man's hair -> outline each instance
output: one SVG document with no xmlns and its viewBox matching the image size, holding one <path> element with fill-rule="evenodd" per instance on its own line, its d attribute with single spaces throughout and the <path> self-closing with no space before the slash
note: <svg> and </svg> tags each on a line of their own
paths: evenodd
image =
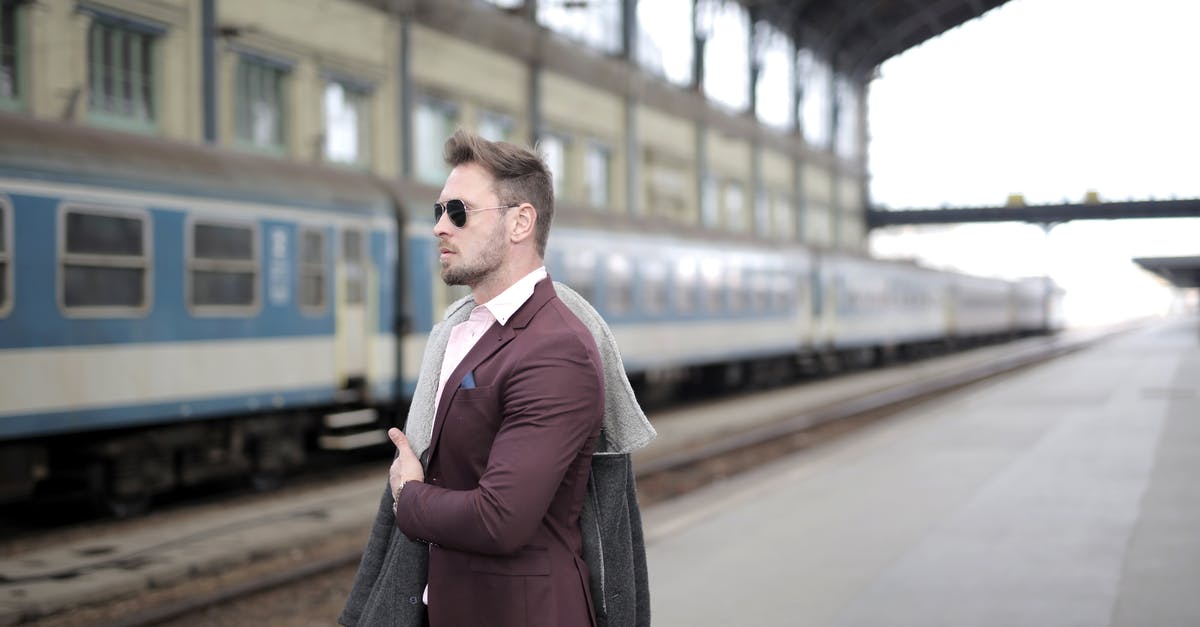
<svg viewBox="0 0 1200 627">
<path fill-rule="evenodd" d="M 554 194 L 551 176 L 548 168 L 540 156 L 531 150 L 508 142 L 492 142 L 460 128 L 445 142 L 444 159 L 452 167 L 468 163 L 478 163 L 495 178 L 494 191 L 502 205 L 513 205 L 526 202 L 534 206 L 537 212 L 535 240 L 538 254 L 544 258 L 549 232 L 554 210 Z"/>
</svg>

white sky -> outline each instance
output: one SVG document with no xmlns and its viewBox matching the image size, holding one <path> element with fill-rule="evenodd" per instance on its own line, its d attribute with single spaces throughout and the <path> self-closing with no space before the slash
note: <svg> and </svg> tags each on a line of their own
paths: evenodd
<svg viewBox="0 0 1200 627">
<path fill-rule="evenodd" d="M 1002 204 L 1010 193 L 1022 193 L 1028 203 L 1076 201 L 1093 189 L 1104 199 L 1200 198 L 1200 79 L 1199 3 L 1191 0 L 1015 0 L 885 63 L 869 89 L 871 194 L 874 203 L 898 209 Z M 1000 277 L 1048 273 L 1068 290 L 1067 315 L 1078 324 L 1165 311 L 1171 296 L 1128 261 L 1133 256 L 1200 255 L 1200 220 L 1144 220 L 1111 222 L 1074 222 L 1056 227 L 1047 235 L 1035 226 L 1014 224 L 970 225 L 873 233 L 871 251 L 881 256 L 919 257 L 931 264 Z"/>
</svg>

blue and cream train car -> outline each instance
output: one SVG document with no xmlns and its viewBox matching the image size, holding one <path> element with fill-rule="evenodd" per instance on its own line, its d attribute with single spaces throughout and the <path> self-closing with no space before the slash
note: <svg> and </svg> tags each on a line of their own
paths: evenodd
<svg viewBox="0 0 1200 627">
<path fill-rule="evenodd" d="M 316 448 L 345 449 L 377 444 L 413 392 L 428 332 L 449 303 L 468 292 L 438 280 L 432 210 L 438 189 L 411 181 L 382 181 L 365 173 L 0 114 L 0 502 L 62 483 L 86 491 L 117 512 L 135 511 L 156 493 L 219 477 L 244 474 L 269 483 Z M 907 348 L 978 337 L 1002 337 L 1049 326 L 1053 289 L 935 271 L 756 237 L 644 222 L 625 216 L 602 221 L 567 204 L 558 210 L 546 262 L 551 274 L 587 297 L 610 323 L 631 376 L 645 394 L 777 382 L 814 365 L 870 362 Z"/>
<path fill-rule="evenodd" d="M 44 477 L 75 479 L 119 510 L 139 506 L 154 492 L 235 472 L 267 480 L 301 461 L 312 445 L 344 449 L 379 439 L 379 432 L 354 428 L 376 422 L 376 412 L 393 406 L 404 389 L 397 354 L 397 223 L 394 199 L 365 175 L 0 114 L 0 400 L 0 498 L 25 495 Z"/>
</svg>

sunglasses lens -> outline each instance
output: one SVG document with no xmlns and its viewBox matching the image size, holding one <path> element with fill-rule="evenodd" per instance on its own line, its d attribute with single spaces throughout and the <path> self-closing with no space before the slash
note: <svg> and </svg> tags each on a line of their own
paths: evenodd
<svg viewBox="0 0 1200 627">
<path fill-rule="evenodd" d="M 466 222 L 466 209 L 465 204 L 460 200 L 455 199 L 447 201 L 445 204 L 439 203 L 435 203 L 434 209 L 435 223 L 440 219 L 443 213 L 448 213 L 451 223 L 457 227 L 462 228 Z"/>
</svg>

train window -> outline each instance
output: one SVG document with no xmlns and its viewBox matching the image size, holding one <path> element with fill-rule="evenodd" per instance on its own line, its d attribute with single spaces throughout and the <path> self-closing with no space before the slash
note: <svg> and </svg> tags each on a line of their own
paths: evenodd
<svg viewBox="0 0 1200 627">
<path fill-rule="evenodd" d="M 611 149 L 605 145 L 594 141 L 588 143 L 584 157 L 585 176 L 584 181 L 586 202 L 593 208 L 600 209 L 606 208 L 610 202 L 611 171 L 612 153 Z"/>
<path fill-rule="evenodd" d="M 442 185 L 449 172 L 443 156 L 444 144 L 446 140 L 454 131 L 457 124 L 458 112 L 457 107 L 452 103 L 429 96 L 423 96 L 417 101 L 413 119 L 414 135 L 413 157 L 415 164 L 414 172 L 419 181 L 433 185 Z"/>
<path fill-rule="evenodd" d="M 675 286 L 675 305 L 677 310 L 682 313 L 689 313 L 696 310 L 696 281 L 697 269 L 695 261 L 688 257 L 682 257 L 676 265 Z"/>
<path fill-rule="evenodd" d="M 102 315 L 129 315 L 146 307 L 149 282 L 148 219 L 141 215 L 104 209 L 87 210 L 73 208 L 64 210 L 62 224 L 61 287 L 61 304 L 69 310 L 86 311 Z"/>
<path fill-rule="evenodd" d="M 10 277 L 11 267 L 10 256 L 11 246 L 9 240 L 11 233 L 8 223 L 11 213 L 9 206 L 0 197 L 0 315 L 6 314 L 11 308 L 11 298 L 9 294 L 11 282 Z"/>
<path fill-rule="evenodd" d="M 365 303 L 364 238 L 362 231 L 354 230 L 345 230 L 342 237 L 342 258 L 344 265 L 344 300 L 347 305 L 359 305 Z"/>
<path fill-rule="evenodd" d="M 166 31 L 159 26 L 123 17 L 112 17 L 104 13 L 97 13 L 89 29 L 89 118 L 94 121 L 127 125 L 131 122 L 141 126 L 152 126 L 155 119 L 156 70 L 154 61 L 156 40 Z"/>
<path fill-rule="evenodd" d="M 251 225 L 197 221 L 191 225 L 189 271 L 191 305 L 210 313 L 240 314 L 257 305 L 259 270 L 257 238 Z"/>
<path fill-rule="evenodd" d="M 607 260 L 606 293 L 606 311 L 611 314 L 624 314 L 631 311 L 633 303 L 632 266 L 629 260 L 624 255 L 610 255 Z"/>
<path fill-rule="evenodd" d="M 642 306 L 647 314 L 659 315 L 666 311 L 668 303 L 668 295 L 666 279 L 667 269 L 660 263 L 656 261 L 639 264 Z"/>
<path fill-rule="evenodd" d="M 700 277 L 703 293 L 703 302 L 705 310 L 711 312 L 718 312 L 724 309 L 721 264 L 720 259 L 709 258 L 702 260 L 700 268 Z"/>
<path fill-rule="evenodd" d="M 576 250 L 567 253 L 564 257 L 565 281 L 570 287 L 591 303 L 595 304 L 596 286 L 595 280 L 596 264 L 596 254 L 589 250 Z"/>
<path fill-rule="evenodd" d="M 327 250 L 324 231 L 316 229 L 301 229 L 298 256 L 299 304 L 302 309 L 315 310 L 322 310 L 326 307 L 328 289 L 327 272 Z"/>
<path fill-rule="evenodd" d="M 285 147 L 285 123 L 287 112 L 284 84 L 291 67 L 285 62 L 269 59 L 256 54 L 244 53 L 239 57 L 235 90 L 235 126 L 237 139 L 242 145 L 274 152 L 282 152 Z"/>
<path fill-rule="evenodd" d="M 370 160 L 370 108 L 371 86 L 351 80 L 331 79 L 326 82 L 323 98 L 324 130 L 323 145 L 325 157 L 329 162 L 347 164 L 355 166 L 367 166 Z"/>
<path fill-rule="evenodd" d="M 752 310 L 761 312 L 766 311 L 772 308 L 772 285 L 774 274 L 766 271 L 761 270 L 754 272 L 751 278 L 751 306 Z"/>
<path fill-rule="evenodd" d="M 743 274 L 743 270 L 740 266 L 732 265 L 726 269 L 725 278 L 725 285 L 728 291 L 728 304 L 731 311 L 741 311 L 745 309 L 746 305 L 746 286 Z"/>
</svg>

